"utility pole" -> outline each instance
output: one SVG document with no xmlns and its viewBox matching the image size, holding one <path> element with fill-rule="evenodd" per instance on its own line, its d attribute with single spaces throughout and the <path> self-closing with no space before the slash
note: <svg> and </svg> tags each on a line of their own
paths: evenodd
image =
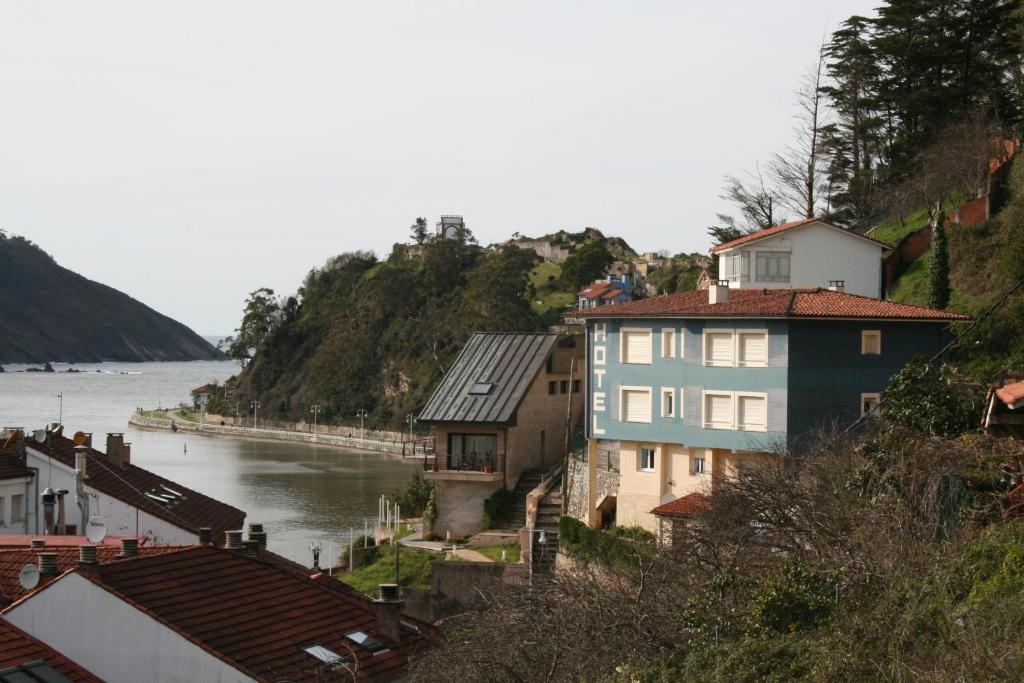
<svg viewBox="0 0 1024 683">
<path fill-rule="evenodd" d="M 409 426 L 409 440 L 412 441 L 413 439 L 413 427 L 417 420 L 414 414 L 410 413 L 406 416 L 406 420 Z"/>
<path fill-rule="evenodd" d="M 365 434 L 364 421 L 368 414 L 368 412 L 365 408 L 361 408 L 357 411 L 356 415 L 360 420 L 360 437 L 365 440 Z"/>
<path fill-rule="evenodd" d="M 319 404 L 315 404 L 311 407 L 310 411 L 313 415 L 314 420 L 313 429 L 314 437 L 317 433 L 317 417 L 321 411 L 321 407 Z"/>
<path fill-rule="evenodd" d="M 257 418 L 258 410 L 261 406 L 261 402 L 257 400 L 251 400 L 250 406 L 253 410 L 253 428 L 256 428 L 257 424 Z"/>
<path fill-rule="evenodd" d="M 62 410 L 63 396 L 62 392 L 56 395 L 59 400 L 59 413 L 58 424 L 62 424 Z"/>
</svg>

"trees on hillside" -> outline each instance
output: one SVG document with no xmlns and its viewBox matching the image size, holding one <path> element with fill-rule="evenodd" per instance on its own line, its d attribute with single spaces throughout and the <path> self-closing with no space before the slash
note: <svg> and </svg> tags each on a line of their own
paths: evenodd
<svg viewBox="0 0 1024 683">
<path fill-rule="evenodd" d="M 410 228 L 411 236 L 416 244 L 421 245 L 427 240 L 429 234 L 427 224 L 427 219 L 423 217 L 417 217 Z"/>
<path fill-rule="evenodd" d="M 272 289 L 263 287 L 251 292 L 244 307 L 242 320 L 235 335 L 224 340 L 229 357 L 246 363 L 254 351 L 262 347 L 279 319 L 280 309 Z"/>
<path fill-rule="evenodd" d="M 562 265 L 561 274 L 563 279 L 578 290 L 593 281 L 604 277 L 609 267 L 614 261 L 614 257 L 602 241 L 592 241 L 586 243 L 574 254 L 568 257 Z"/>
</svg>

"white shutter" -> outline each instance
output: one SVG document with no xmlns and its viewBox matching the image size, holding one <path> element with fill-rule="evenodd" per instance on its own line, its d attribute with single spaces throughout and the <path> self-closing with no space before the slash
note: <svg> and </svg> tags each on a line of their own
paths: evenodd
<svg viewBox="0 0 1024 683">
<path fill-rule="evenodd" d="M 650 392 L 637 390 L 623 390 L 622 394 L 624 422 L 640 422 L 647 423 L 651 422 L 651 396 Z"/>
<path fill-rule="evenodd" d="M 766 401 L 765 397 L 757 396 L 740 396 L 738 400 L 739 418 L 739 424 L 743 427 L 749 429 L 758 429 L 766 427 Z"/>
<path fill-rule="evenodd" d="M 624 349 L 623 363 L 641 363 L 648 364 L 652 362 L 652 335 L 650 331 L 628 331 L 622 333 Z"/>
<path fill-rule="evenodd" d="M 732 397 L 727 394 L 708 394 L 706 397 L 706 420 L 709 424 L 718 425 L 731 425 L 733 417 L 732 412 Z"/>
<path fill-rule="evenodd" d="M 731 365 L 733 362 L 733 337 L 732 333 L 707 333 L 706 338 L 707 349 L 706 352 L 706 360 L 714 365 Z"/>
<path fill-rule="evenodd" d="M 767 333 L 761 332 L 756 333 L 740 333 L 739 341 L 740 353 L 740 360 L 741 364 L 767 364 Z"/>
</svg>

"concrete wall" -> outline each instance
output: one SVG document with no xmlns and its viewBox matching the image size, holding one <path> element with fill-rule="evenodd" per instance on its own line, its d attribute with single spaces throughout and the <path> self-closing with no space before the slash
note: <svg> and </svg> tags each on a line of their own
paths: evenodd
<svg viewBox="0 0 1024 683">
<path fill-rule="evenodd" d="M 483 527 L 483 504 L 486 499 L 503 487 L 501 473 L 486 475 L 482 473 L 473 473 L 461 474 L 452 472 L 450 476 L 460 477 L 456 479 L 446 479 L 444 473 L 435 473 L 430 477 L 434 482 L 437 489 L 438 517 L 434 526 L 434 535 L 443 538 L 448 532 L 454 537 L 466 536 L 480 531 Z"/>
<path fill-rule="evenodd" d="M 514 563 L 453 561 L 437 561 L 431 563 L 432 577 L 430 590 L 405 590 L 406 604 L 403 611 L 415 618 L 430 622 L 474 609 L 485 607 L 482 596 L 499 585 L 516 586 L 524 584 L 528 578 L 528 570 L 525 564 Z"/>
<path fill-rule="evenodd" d="M 254 680 L 189 641 L 171 629 L 75 573 L 64 576 L 33 596 L 16 605 L 3 615 L 6 619 L 110 683 L 149 681 L 157 683 L 190 683 L 194 681 L 217 683 L 247 682 Z"/>
</svg>

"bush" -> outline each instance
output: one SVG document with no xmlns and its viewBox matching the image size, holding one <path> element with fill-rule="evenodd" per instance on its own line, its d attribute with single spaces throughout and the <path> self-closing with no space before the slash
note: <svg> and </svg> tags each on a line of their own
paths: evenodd
<svg viewBox="0 0 1024 683">
<path fill-rule="evenodd" d="M 484 529 L 495 529 L 507 527 L 513 520 L 515 509 L 515 498 L 513 490 L 502 488 L 484 501 L 483 516 Z"/>
<path fill-rule="evenodd" d="M 432 487 L 429 496 L 427 504 L 423 513 L 423 536 L 426 540 L 432 538 L 438 515 L 437 506 L 437 498 L 436 487 Z"/>
<path fill-rule="evenodd" d="M 645 555 L 653 553 L 655 536 L 650 532 L 639 527 L 618 527 L 609 531 L 593 529 L 575 518 L 564 516 L 559 520 L 559 541 L 562 548 L 583 560 L 620 568 L 632 566 L 638 552 Z"/>
<path fill-rule="evenodd" d="M 805 568 L 797 564 L 792 564 L 762 584 L 754 597 L 752 611 L 755 622 L 759 627 L 782 633 L 787 633 L 815 627 L 830 615 L 838 596 L 835 582 L 822 574 Z"/>
<path fill-rule="evenodd" d="M 408 517 L 422 514 L 427 506 L 434 488 L 433 482 L 425 478 L 418 469 L 410 477 L 404 489 L 395 492 L 392 497 L 400 507 L 404 516 Z"/>
</svg>

